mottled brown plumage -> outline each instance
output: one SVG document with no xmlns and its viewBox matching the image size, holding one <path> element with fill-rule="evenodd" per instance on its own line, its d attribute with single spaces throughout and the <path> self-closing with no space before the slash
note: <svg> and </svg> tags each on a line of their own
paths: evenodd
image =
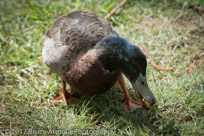
<svg viewBox="0 0 204 136">
<path fill-rule="evenodd" d="M 56 20 L 48 33 L 48 37 L 53 40 L 54 47 L 50 47 L 46 48 L 46 42 L 44 45 L 44 50 L 48 50 L 44 54 L 45 57 L 48 52 L 50 53 L 49 57 L 52 58 L 54 53 L 58 52 L 61 56 L 54 60 L 55 61 L 50 61 L 49 58 L 44 60 L 46 64 L 63 78 L 71 87 L 75 91 L 81 94 L 86 95 L 91 95 L 103 93 L 111 88 L 117 80 L 120 75 L 120 71 L 109 72 L 109 71 L 103 69 L 103 68 L 99 62 L 97 62 L 96 54 L 95 50 L 92 50 L 98 41 L 105 37 L 109 35 L 119 35 L 113 28 L 107 20 L 96 15 L 85 11 L 76 11 L 66 16 L 61 16 Z M 61 47 L 64 50 L 60 51 Z"/>
</svg>

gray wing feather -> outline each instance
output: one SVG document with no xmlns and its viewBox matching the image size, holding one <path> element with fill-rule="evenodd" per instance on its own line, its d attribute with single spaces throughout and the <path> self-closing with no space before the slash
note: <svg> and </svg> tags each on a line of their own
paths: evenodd
<svg viewBox="0 0 204 136">
<path fill-rule="evenodd" d="M 45 41 L 43 49 L 43 59 L 45 63 L 53 69 L 56 73 L 61 74 L 62 73 L 58 73 L 59 71 L 63 69 L 62 67 L 66 65 L 66 66 L 70 65 L 75 62 L 75 59 L 86 53 L 88 50 L 93 49 L 97 42 L 98 42 L 103 38 L 109 35 L 119 35 L 113 28 L 109 22 L 105 19 L 98 16 L 92 13 L 90 13 L 86 11 L 76 11 L 64 16 L 62 16 L 57 19 L 52 26 L 48 33 L 48 39 Z"/>
</svg>

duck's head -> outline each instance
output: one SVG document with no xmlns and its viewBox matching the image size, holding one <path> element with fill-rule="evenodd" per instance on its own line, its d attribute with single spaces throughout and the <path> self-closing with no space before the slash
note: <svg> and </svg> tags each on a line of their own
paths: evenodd
<svg viewBox="0 0 204 136">
<path fill-rule="evenodd" d="M 122 63 L 121 68 L 122 66 L 122 72 L 130 81 L 139 99 L 143 104 L 146 108 L 148 108 L 153 105 L 155 105 L 158 103 L 155 97 L 152 93 L 148 86 L 146 77 L 147 61 L 145 56 L 139 48 L 139 47 L 131 43 L 128 43 L 128 47 L 126 51 L 127 52 L 126 58 Z"/>
<path fill-rule="evenodd" d="M 128 78 L 132 85 L 134 89 L 134 90 L 139 98 L 139 102 L 140 101 L 143 103 L 144 107 L 148 109 L 150 106 L 155 105 L 158 103 L 155 97 L 152 93 L 148 86 L 146 76 L 147 62 L 146 57 L 139 47 L 130 42 L 124 38 L 117 36 L 108 36 L 101 40 L 98 44 L 101 48 L 105 49 L 102 54 L 100 60 L 102 61 L 105 68 L 110 70 L 110 71 L 118 69 L 120 69 L 123 74 Z"/>
</svg>

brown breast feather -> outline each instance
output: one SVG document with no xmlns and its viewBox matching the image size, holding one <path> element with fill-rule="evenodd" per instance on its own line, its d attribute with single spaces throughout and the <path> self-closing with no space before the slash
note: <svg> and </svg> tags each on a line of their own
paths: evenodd
<svg viewBox="0 0 204 136">
<path fill-rule="evenodd" d="M 109 71 L 104 69 L 97 59 L 96 53 L 95 49 L 91 49 L 87 54 L 82 57 L 77 61 L 69 72 L 65 73 L 67 75 L 65 79 L 75 91 L 81 94 L 86 95 L 94 95 L 102 93 L 110 89 L 115 83 L 119 77 L 121 73 L 120 71 L 109 72 Z"/>
</svg>

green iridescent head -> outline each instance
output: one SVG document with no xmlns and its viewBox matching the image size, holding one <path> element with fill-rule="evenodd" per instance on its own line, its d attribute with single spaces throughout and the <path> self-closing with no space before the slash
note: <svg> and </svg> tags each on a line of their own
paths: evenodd
<svg viewBox="0 0 204 136">
<path fill-rule="evenodd" d="M 97 44 L 95 48 L 99 51 L 99 55 L 98 57 L 101 63 L 105 69 L 110 71 L 119 70 L 129 79 L 134 89 L 140 100 L 144 100 L 152 105 L 154 105 L 156 101 L 156 99 L 150 90 L 148 86 L 146 78 L 146 74 L 147 62 L 146 57 L 139 47 L 130 42 L 124 38 L 117 36 L 108 36 L 104 38 L 98 43 Z"/>
</svg>

